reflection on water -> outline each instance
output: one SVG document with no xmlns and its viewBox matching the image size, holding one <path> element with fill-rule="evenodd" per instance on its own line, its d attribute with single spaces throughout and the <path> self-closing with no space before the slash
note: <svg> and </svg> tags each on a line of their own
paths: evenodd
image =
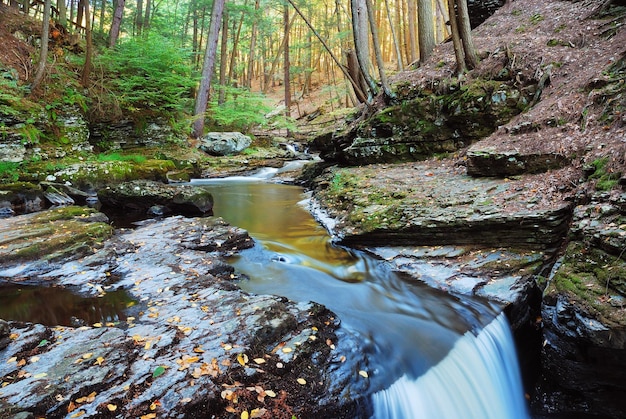
<svg viewBox="0 0 626 419">
<path fill-rule="evenodd" d="M 252 293 L 281 295 L 296 301 L 314 301 L 324 305 L 339 315 L 343 324 L 369 344 L 371 368 L 382 368 L 396 378 L 406 372 L 411 376 L 418 376 L 442 359 L 465 332 L 479 329 L 495 317 L 495 311 L 481 300 L 464 297 L 462 301 L 448 294 L 392 272 L 385 263 L 361 252 L 333 246 L 327 233 L 299 203 L 303 198 L 303 191 L 299 187 L 241 180 L 198 181 L 193 183 L 209 188 L 214 196 L 214 213 L 232 224 L 247 229 L 259 245 L 242 252 L 231 260 L 237 270 L 247 275 L 251 279 L 240 284 L 243 289 Z"/>
<path fill-rule="evenodd" d="M 126 320 L 125 309 L 133 305 L 133 301 L 125 291 L 115 291 L 108 293 L 101 297 L 82 297 L 62 288 L 35 286 L 9 285 L 0 287 L 0 318 L 7 320 L 24 321 L 44 324 L 50 326 L 78 326 L 83 324 L 90 325 L 95 323 L 116 322 Z"/>
</svg>

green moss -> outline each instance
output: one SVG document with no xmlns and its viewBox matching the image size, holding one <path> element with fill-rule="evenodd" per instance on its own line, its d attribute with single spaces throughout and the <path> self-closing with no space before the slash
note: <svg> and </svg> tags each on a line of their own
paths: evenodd
<svg viewBox="0 0 626 419">
<path fill-rule="evenodd" d="M 626 296 L 626 261 L 619 257 L 610 255 L 599 249 L 586 246 L 579 242 L 572 242 L 568 247 L 560 266 L 551 280 L 546 293 L 566 293 L 574 301 L 608 320 L 626 324 L 626 319 L 611 303 L 612 296 L 619 295 Z"/>
<path fill-rule="evenodd" d="M 594 173 L 590 175 L 589 179 L 595 179 L 596 181 L 595 187 L 599 191 L 607 191 L 612 189 L 617 186 L 621 173 L 617 173 L 609 171 L 607 167 L 609 161 L 609 157 L 603 157 L 595 160 L 590 164 L 594 169 Z"/>
<path fill-rule="evenodd" d="M 98 212 L 90 208 L 74 206 L 69 206 L 52 210 L 44 211 L 35 214 L 30 217 L 13 221 L 10 226 L 5 226 L 6 230 L 0 229 L 4 233 L 0 235 L 0 257 L 6 261 L 14 261 L 40 259 L 49 260 L 69 256 L 77 257 L 88 252 L 93 248 L 98 246 L 107 238 L 111 236 L 113 230 L 110 225 L 100 222 L 89 222 L 88 217 Z"/>
</svg>

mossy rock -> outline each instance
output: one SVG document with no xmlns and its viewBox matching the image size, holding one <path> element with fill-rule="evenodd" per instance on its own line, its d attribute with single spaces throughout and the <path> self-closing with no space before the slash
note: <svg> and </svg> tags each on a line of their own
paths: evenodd
<svg viewBox="0 0 626 419">
<path fill-rule="evenodd" d="M 574 241 L 569 244 L 562 261 L 545 291 L 545 295 L 567 294 L 570 300 L 583 307 L 589 312 L 596 315 L 598 319 L 619 326 L 626 326 L 626 319 L 623 315 L 623 307 L 626 295 L 626 260 L 617 256 L 609 254 L 600 249 L 587 246 L 581 242 Z"/>
<path fill-rule="evenodd" d="M 0 227 L 0 259 L 4 263 L 17 263 L 38 260 L 54 260 L 68 257 L 75 258 L 85 255 L 101 245 L 103 241 L 112 235 L 113 229 L 107 222 L 108 220 L 104 215 L 91 208 L 74 206 L 59 208 L 5 219 Z"/>
</svg>

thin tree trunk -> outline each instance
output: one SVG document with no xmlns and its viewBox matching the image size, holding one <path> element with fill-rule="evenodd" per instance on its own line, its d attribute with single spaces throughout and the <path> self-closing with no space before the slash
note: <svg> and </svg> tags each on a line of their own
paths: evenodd
<svg viewBox="0 0 626 419">
<path fill-rule="evenodd" d="M 375 59 L 376 59 L 378 69 L 384 94 L 389 98 L 393 98 L 394 96 L 393 92 L 392 92 L 388 82 L 384 67 L 378 34 L 377 24 L 375 18 L 371 2 L 371 0 L 366 0 L 366 5 L 368 18 L 372 35 Z"/>
<path fill-rule="evenodd" d="M 225 9 L 223 15 L 222 32 L 221 36 L 220 61 L 220 67 L 219 82 L 220 86 L 219 91 L 218 102 L 219 106 L 225 102 L 225 87 L 226 83 L 227 61 L 228 33 L 228 9 Z"/>
<path fill-rule="evenodd" d="M 244 19 L 244 14 L 243 11 L 238 24 L 238 27 L 234 37 L 230 63 L 228 75 L 228 83 L 237 76 L 234 73 L 235 66 L 236 62 L 237 53 L 240 37 L 242 27 Z M 247 6 L 248 0 L 244 1 L 244 6 Z"/>
<path fill-rule="evenodd" d="M 104 23 L 106 11 L 106 4 L 107 4 L 106 0 L 101 0 L 101 4 L 99 20 L 99 29 L 100 33 L 104 33 Z M 63 3 L 64 3 L 64 0 L 59 0 Z"/>
<path fill-rule="evenodd" d="M 452 38 L 457 64 L 457 74 L 460 74 L 466 71 L 465 56 L 462 43 L 460 36 L 458 25 L 458 21 L 456 12 L 455 7 L 455 0 L 447 0 L 448 4 L 449 18 L 451 28 L 451 32 Z"/>
<path fill-rule="evenodd" d="M 141 35 L 143 26 L 143 0 L 137 0 L 136 12 L 135 21 L 136 35 Z"/>
<path fill-rule="evenodd" d="M 84 16 L 84 4 L 85 0 L 78 0 L 76 20 L 77 28 L 78 32 L 80 32 L 82 28 L 84 28 L 83 24 Z"/>
<path fill-rule="evenodd" d="M 81 82 L 82 86 L 86 89 L 89 85 L 89 78 L 91 70 L 92 54 L 93 45 L 92 40 L 91 20 L 90 17 L 89 0 L 84 0 L 86 28 L 85 27 L 86 35 L 86 52 L 85 61 L 82 73 Z"/>
<path fill-rule="evenodd" d="M 476 67 L 480 61 L 473 42 L 467 4 L 466 0 L 456 0 L 458 11 L 459 30 L 465 54 L 465 61 L 469 69 L 472 69 Z"/>
<path fill-rule="evenodd" d="M 407 27 L 409 42 L 409 62 L 412 63 L 417 60 L 417 49 L 418 41 L 416 38 L 417 33 L 416 16 L 417 16 L 416 3 L 417 0 L 407 0 L 408 10 L 407 9 L 408 19 L 408 29 Z"/>
<path fill-rule="evenodd" d="M 270 85 L 271 85 L 270 81 L 273 77 L 275 73 L 279 60 L 284 50 L 284 46 L 286 40 L 283 38 L 275 56 L 272 62 L 270 70 L 266 77 L 267 82 L 265 84 L 265 88 L 262 93 L 266 93 L 267 89 L 269 89 Z M 295 20 L 295 14 L 289 19 L 289 29 Z"/>
<path fill-rule="evenodd" d="M 292 6 L 298 14 L 305 22 L 309 28 L 314 34 L 316 37 L 322 44 L 325 50 L 327 51 L 331 58 L 340 69 L 346 78 L 348 79 L 355 90 L 355 92 L 362 91 L 359 93 L 363 95 L 365 94 L 355 80 L 351 76 L 346 69 L 344 65 L 342 65 L 330 48 L 327 44 L 306 18 L 301 12 L 298 7 L 294 4 L 293 0 L 287 0 Z"/>
<path fill-rule="evenodd" d="M 41 44 L 40 55 L 38 65 L 33 82 L 31 86 L 31 91 L 35 91 L 41 83 L 45 74 L 46 65 L 48 53 L 49 39 L 49 26 L 50 18 L 51 0 L 45 0 L 42 27 Z"/>
<path fill-rule="evenodd" d="M 196 100 L 195 109 L 195 119 L 193 125 L 193 137 L 198 138 L 202 136 L 204 132 L 205 118 L 205 113 L 207 109 L 211 84 L 211 79 L 213 75 L 218 39 L 225 2 L 225 0 L 214 0 L 207 42 L 200 86 Z"/>
<path fill-rule="evenodd" d="M 116 44 L 119 37 L 121 23 L 123 16 L 124 8 L 125 4 L 125 0 L 117 0 L 112 23 L 109 36 L 109 47 L 113 48 Z"/>
<path fill-rule="evenodd" d="M 146 0 L 145 12 L 144 17 L 144 27 L 143 29 L 146 34 L 149 30 L 151 17 L 151 6 L 152 8 L 151 0 Z"/>
<path fill-rule="evenodd" d="M 394 24 L 392 20 L 390 8 L 389 4 L 389 0 L 384 0 L 385 2 L 386 11 L 391 32 L 393 42 L 397 59 L 397 68 L 399 71 L 403 70 L 404 66 L 400 46 Z"/>
<path fill-rule="evenodd" d="M 251 89 L 252 85 L 252 81 L 254 70 L 255 55 L 257 34 L 258 30 L 258 12 L 260 5 L 260 0 L 255 0 L 255 11 L 253 19 L 253 25 L 251 31 L 250 45 L 249 49 L 248 66 L 246 82 L 246 86 Z"/>
<path fill-rule="evenodd" d="M 287 4 L 284 5 L 283 15 L 284 39 L 284 53 L 283 51 L 284 63 L 283 67 L 284 69 L 284 88 L 285 112 L 286 117 L 290 117 L 291 98 L 290 83 L 290 68 L 289 45 L 289 34 L 290 30 L 289 19 L 289 12 Z"/>
</svg>

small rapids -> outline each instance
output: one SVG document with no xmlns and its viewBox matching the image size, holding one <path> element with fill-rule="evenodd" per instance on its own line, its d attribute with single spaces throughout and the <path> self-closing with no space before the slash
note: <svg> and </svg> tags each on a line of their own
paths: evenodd
<svg viewBox="0 0 626 419">
<path fill-rule="evenodd" d="M 251 179 L 243 177 L 192 181 L 196 185 L 209 188 L 215 199 L 214 213 L 233 225 L 247 229 L 257 245 L 234 256 L 230 262 L 249 279 L 240 283 L 241 288 L 251 293 L 280 295 L 295 301 L 313 301 L 323 305 L 338 315 L 343 328 L 358 338 L 367 362 L 363 367 L 368 373 L 370 395 L 372 399 L 371 413 L 373 419 L 435 418 L 520 419 L 528 417 L 515 349 L 506 318 L 497 307 L 484 300 L 467 296 L 460 298 L 430 287 L 420 281 L 394 273 L 388 264 L 364 252 L 334 246 L 327 232 L 302 205 L 303 191 L 299 187 L 269 183 L 264 181 L 271 173 L 264 171 Z M 356 381 L 361 371 L 353 371 Z"/>
</svg>

